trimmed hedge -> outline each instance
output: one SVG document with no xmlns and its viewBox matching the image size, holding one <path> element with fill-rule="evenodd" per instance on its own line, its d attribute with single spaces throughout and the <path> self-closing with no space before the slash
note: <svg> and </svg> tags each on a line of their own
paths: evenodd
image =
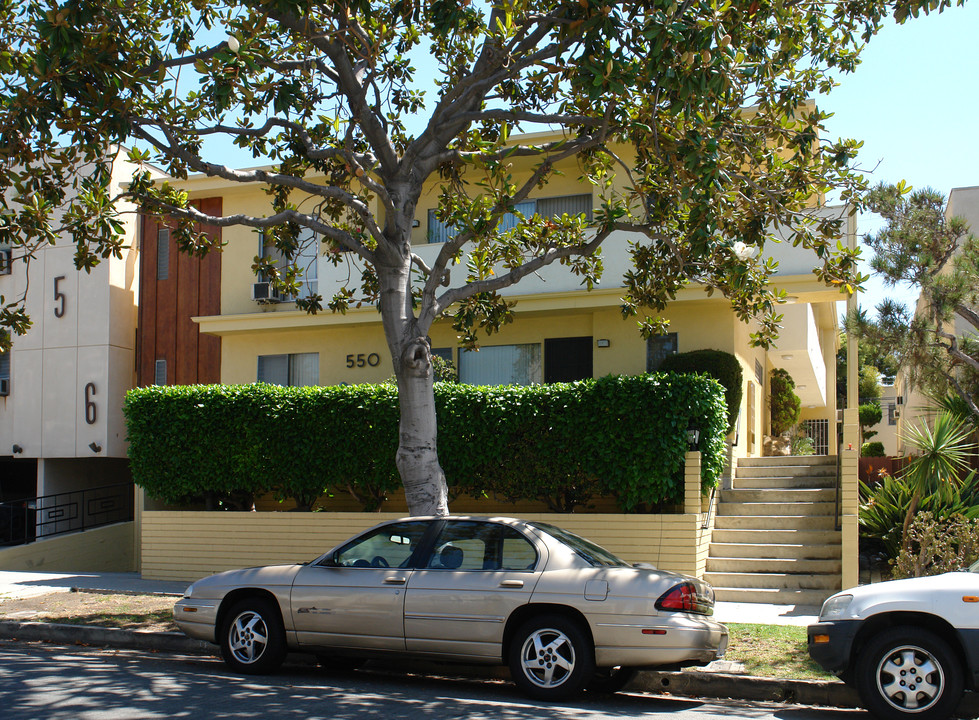
<svg viewBox="0 0 979 720">
<path fill-rule="evenodd" d="M 727 410 L 727 433 L 734 432 L 743 395 L 743 372 L 740 362 L 733 354 L 715 349 L 704 349 L 670 355 L 664 358 L 660 367 L 662 372 L 695 373 L 702 373 L 714 378 L 724 387 Z"/>
<path fill-rule="evenodd" d="M 716 485 L 724 466 L 726 413 L 722 386 L 708 376 L 656 374 L 636 377 L 615 376 L 564 384 L 492 387 L 439 383 L 435 386 L 439 431 L 439 455 L 452 494 L 543 500 L 553 511 L 570 512 L 598 495 L 614 496 L 623 512 L 649 511 L 682 501 L 687 429 L 691 420 L 700 427 L 704 491 Z M 273 494 L 280 498 L 292 497 L 307 510 L 323 494 L 351 493 L 368 510 L 379 508 L 385 497 L 402 486 L 394 462 L 398 441 L 398 397 L 393 384 L 294 388 L 255 384 L 236 386 L 155 386 L 130 390 L 124 404 L 134 479 L 152 496 L 177 505 L 206 497 Z"/>
</svg>

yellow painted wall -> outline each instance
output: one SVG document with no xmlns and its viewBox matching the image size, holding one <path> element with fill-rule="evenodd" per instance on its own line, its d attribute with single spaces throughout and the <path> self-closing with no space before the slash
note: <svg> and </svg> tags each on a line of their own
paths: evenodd
<svg viewBox="0 0 979 720">
<path fill-rule="evenodd" d="M 130 572 L 136 570 L 134 552 L 135 522 L 126 522 L 78 533 L 68 534 L 28 544 L 0 550 L 0 570 L 11 571 L 42 571 L 63 572 L 86 571 L 111 572 Z"/>
<path fill-rule="evenodd" d="M 246 383 L 256 381 L 258 355 L 317 352 L 320 360 L 320 384 L 379 382 L 393 377 L 393 367 L 379 320 L 373 323 L 316 325 L 298 329 L 259 329 L 223 335 L 221 379 L 227 383 Z M 646 371 L 646 343 L 639 333 L 634 319 L 623 319 L 618 307 L 596 307 L 544 312 L 534 309 L 534 301 L 517 304 L 515 320 L 500 333 L 481 339 L 481 346 L 540 343 L 546 338 L 589 336 L 610 341 L 607 348 L 593 347 L 593 371 L 595 378 L 610 374 L 638 374 Z M 666 314 L 678 334 L 679 352 L 709 348 L 737 353 L 736 322 L 724 301 L 695 301 L 672 306 Z M 434 348 L 455 348 L 454 357 L 458 363 L 458 335 L 447 320 L 436 323 L 429 334 Z M 377 366 L 347 367 L 347 355 L 369 357 L 376 354 Z"/>
<path fill-rule="evenodd" d="M 380 522 L 400 517 L 401 513 L 296 513 L 172 512 L 146 511 L 143 516 L 142 545 L 142 576 L 147 579 L 192 581 L 202 576 L 240 567 L 311 561 L 352 536 Z M 692 574 L 697 571 L 703 534 L 700 529 L 701 515 L 537 514 L 521 514 L 524 519 L 552 523 L 590 539 L 632 562 L 648 562 L 664 569 Z"/>
<path fill-rule="evenodd" d="M 142 514 L 141 572 L 144 578 L 190 582 L 202 576 L 240 567 L 311 561 L 356 534 L 376 524 L 405 515 L 401 507 L 394 507 L 383 513 L 344 512 L 293 513 L 287 512 L 211 512 L 143 510 Z M 526 511 L 529 504 L 502 506 L 492 501 L 452 503 L 455 514 L 504 515 L 553 524 L 595 541 L 630 562 L 648 562 L 664 569 L 702 577 L 705 570 L 711 528 L 703 528 L 707 501 L 700 493 L 700 455 L 688 452 L 685 476 L 685 506 L 682 513 L 663 515 L 622 514 L 606 512 L 559 514 Z"/>
</svg>

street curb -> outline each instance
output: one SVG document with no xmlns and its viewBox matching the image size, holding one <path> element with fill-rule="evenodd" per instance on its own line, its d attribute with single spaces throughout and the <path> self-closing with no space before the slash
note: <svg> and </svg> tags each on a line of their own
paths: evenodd
<svg viewBox="0 0 979 720">
<path fill-rule="evenodd" d="M 104 647 L 188 654 L 216 655 L 217 649 L 215 645 L 199 640 L 192 639 L 180 633 L 172 632 L 152 632 L 67 624 L 35 622 L 0 621 L 0 639 L 49 642 L 70 645 L 74 644 L 100 646 Z"/>
<path fill-rule="evenodd" d="M 711 698 L 726 698 L 758 701 L 779 702 L 842 708 L 861 708 L 857 692 L 840 681 L 798 680 L 699 671 L 675 672 L 647 671 L 639 674 L 626 688 L 645 692 Z"/>
<path fill-rule="evenodd" d="M 859 698 L 853 689 L 839 681 L 795 680 L 699 671 L 643 671 L 627 686 L 625 690 L 703 698 L 724 698 L 843 708 L 861 708 Z M 36 622 L 0 621 L 0 639 L 45 642 L 69 645 L 82 645 L 195 655 L 218 655 L 217 645 L 173 632 L 152 632 L 88 626 Z M 979 695 L 970 692 L 965 695 L 956 715 L 965 718 L 979 718 Z M 469 676 L 494 676 L 492 668 L 480 666 L 462 674 Z M 440 670 L 434 669 L 435 674 L 446 671 L 443 665 Z"/>
</svg>

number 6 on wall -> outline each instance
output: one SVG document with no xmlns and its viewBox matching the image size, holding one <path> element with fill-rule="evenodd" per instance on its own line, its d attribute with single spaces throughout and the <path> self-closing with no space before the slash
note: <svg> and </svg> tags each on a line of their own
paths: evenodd
<svg viewBox="0 0 979 720">
<path fill-rule="evenodd" d="M 97 413 L 96 402 L 92 399 L 96 394 L 96 385 L 92 382 L 88 382 L 84 388 L 85 410 L 85 420 L 87 424 L 92 425 L 96 423 Z"/>
</svg>

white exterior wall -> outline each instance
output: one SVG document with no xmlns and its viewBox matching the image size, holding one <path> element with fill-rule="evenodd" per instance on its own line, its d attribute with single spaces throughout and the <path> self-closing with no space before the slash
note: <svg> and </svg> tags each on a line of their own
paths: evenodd
<svg viewBox="0 0 979 720">
<path fill-rule="evenodd" d="M 15 261 L 10 275 L 0 277 L 0 292 L 8 301 L 26 294 L 26 309 L 34 325 L 24 336 L 14 336 L 10 362 L 10 396 L 0 399 L 0 455 L 27 458 L 126 457 L 125 429 L 121 409 L 124 392 L 133 386 L 137 291 L 137 217 L 133 211 L 120 217 L 126 227 L 126 248 L 122 259 L 105 259 L 90 273 L 76 271 L 73 261 L 74 249 L 68 237 L 59 245 L 42 249 L 28 265 Z M 117 161 L 115 171 L 116 182 L 123 182 L 131 178 L 131 166 Z M 101 448 L 97 453 L 89 447 L 92 442 Z M 39 471 L 39 485 L 43 485 L 43 471 Z M 14 455 L 14 444 L 23 450 Z M 59 297 L 55 296 L 56 277 Z"/>
</svg>

